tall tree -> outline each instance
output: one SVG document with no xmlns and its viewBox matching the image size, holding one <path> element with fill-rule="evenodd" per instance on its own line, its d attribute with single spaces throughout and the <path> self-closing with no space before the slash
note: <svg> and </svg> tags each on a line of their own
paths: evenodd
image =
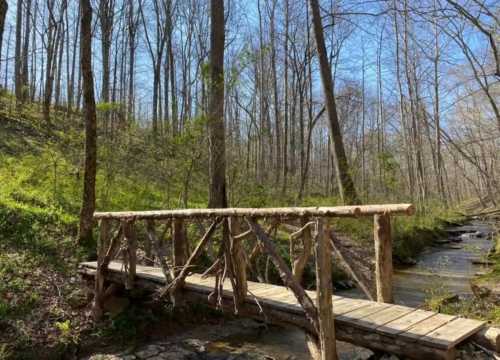
<svg viewBox="0 0 500 360">
<path fill-rule="evenodd" d="M 5 21 L 8 9 L 8 4 L 6 0 L 0 0 L 0 57 L 1 59 L 2 52 L 3 38 L 5 25 Z"/>
<path fill-rule="evenodd" d="M 22 66 L 22 30 L 23 8 L 23 0 L 18 0 L 17 3 L 16 28 L 15 39 L 15 62 L 14 75 L 15 89 L 16 101 L 22 101 L 22 72 L 21 74 Z"/>
<path fill-rule="evenodd" d="M 99 0 L 99 8 L 98 15 L 101 33 L 101 43 L 102 65 L 102 74 L 101 101 L 105 103 L 110 103 L 110 72 L 111 74 L 110 60 L 114 22 L 115 0 Z M 110 123 L 109 125 L 110 118 L 109 113 L 106 116 L 106 127 L 112 128 Z"/>
<path fill-rule="evenodd" d="M 224 49 L 225 41 L 224 0 L 211 0 L 211 29 L 210 42 L 211 46 L 210 57 L 210 101 L 208 119 L 209 145 L 209 170 L 210 174 L 209 203 L 210 208 L 227 207 L 226 178 L 225 130 L 224 117 Z"/>
<path fill-rule="evenodd" d="M 88 244 L 92 242 L 93 238 L 92 230 L 93 224 L 93 214 L 95 210 L 95 191 L 97 159 L 97 141 L 96 109 L 94 91 L 94 82 L 92 70 L 92 11 L 90 0 L 80 0 L 81 12 L 81 25 L 80 62 L 83 84 L 83 108 L 85 123 L 85 155 L 83 196 L 80 216 L 79 239 L 79 244 Z"/>
<path fill-rule="evenodd" d="M 328 118 L 331 139 L 333 144 L 332 148 L 339 190 L 342 201 L 347 204 L 357 204 L 359 201 L 357 194 L 351 175 L 344 147 L 343 139 L 339 122 L 334 94 L 330 64 L 328 60 L 324 37 L 319 5 L 318 0 L 310 0 L 310 4 L 317 51 L 320 65 L 320 70 Z"/>
</svg>

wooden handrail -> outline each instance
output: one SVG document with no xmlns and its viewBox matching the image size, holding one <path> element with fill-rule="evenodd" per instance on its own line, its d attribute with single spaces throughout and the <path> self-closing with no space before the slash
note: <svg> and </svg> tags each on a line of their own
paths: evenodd
<svg viewBox="0 0 500 360">
<path fill-rule="evenodd" d="M 351 217 L 368 216 L 380 214 L 393 215 L 414 215 L 415 209 L 412 204 L 386 204 L 384 205 L 337 206 L 333 207 L 293 207 L 271 208 L 231 208 L 209 209 L 189 209 L 146 211 L 103 212 L 98 212 L 94 213 L 94 219 L 154 219 L 158 220 L 176 218 L 201 218 L 224 217 L 283 217 L 290 218 L 313 217 Z"/>
</svg>

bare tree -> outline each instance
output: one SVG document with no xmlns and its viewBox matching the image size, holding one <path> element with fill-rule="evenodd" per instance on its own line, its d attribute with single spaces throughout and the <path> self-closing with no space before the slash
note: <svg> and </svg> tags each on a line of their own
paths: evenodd
<svg viewBox="0 0 500 360">
<path fill-rule="evenodd" d="M 210 42 L 211 46 L 210 57 L 210 102 L 208 118 L 209 146 L 209 169 L 210 174 L 209 205 L 210 208 L 226 207 L 228 205 L 226 187 L 226 166 L 225 143 L 224 106 L 224 51 L 225 39 L 224 0 L 211 0 L 211 31 Z"/>
<path fill-rule="evenodd" d="M 355 187 L 351 177 L 349 167 L 345 153 L 344 145 L 338 118 L 334 94 L 330 65 L 328 61 L 318 0 L 310 0 L 310 4 L 317 51 L 320 65 L 321 76 L 328 118 L 328 123 L 333 146 L 333 153 L 340 195 L 344 203 L 349 204 L 357 204 L 359 201 Z"/>
<path fill-rule="evenodd" d="M 2 52 L 3 38 L 5 26 L 5 21 L 8 9 L 8 5 L 7 0 L 0 0 L 0 57 L 1 59 Z"/>
<path fill-rule="evenodd" d="M 81 14 L 81 28 L 80 65 L 82 74 L 84 107 L 83 105 L 85 124 L 85 154 L 84 177 L 82 205 L 80 213 L 79 243 L 83 245 L 87 245 L 92 243 L 93 237 L 92 231 L 93 225 L 93 214 L 95 210 L 95 203 L 96 199 L 95 192 L 96 173 L 97 163 L 97 136 L 96 109 L 94 91 L 94 82 L 92 68 L 92 8 L 89 0 L 80 0 Z"/>
</svg>

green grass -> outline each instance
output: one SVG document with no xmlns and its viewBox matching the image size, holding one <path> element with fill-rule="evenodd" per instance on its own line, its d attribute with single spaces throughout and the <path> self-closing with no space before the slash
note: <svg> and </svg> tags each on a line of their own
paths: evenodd
<svg viewBox="0 0 500 360">
<path fill-rule="evenodd" d="M 479 298 L 473 297 L 449 303 L 446 302 L 447 297 L 442 294 L 442 295 L 432 297 L 427 300 L 426 305 L 431 310 L 452 315 L 459 315 L 463 317 L 479 319 L 486 321 L 494 326 L 500 326 L 500 306 L 494 303 L 488 298 Z"/>
</svg>

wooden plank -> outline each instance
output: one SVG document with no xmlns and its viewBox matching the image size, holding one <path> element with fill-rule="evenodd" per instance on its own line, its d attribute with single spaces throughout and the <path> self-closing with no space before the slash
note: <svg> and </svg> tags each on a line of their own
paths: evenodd
<svg viewBox="0 0 500 360">
<path fill-rule="evenodd" d="M 368 306 L 373 303 L 365 300 L 355 299 L 350 299 L 346 298 L 332 304 L 334 315 L 336 316 L 341 315 L 345 313 L 347 313 L 356 309 Z"/>
<path fill-rule="evenodd" d="M 477 332 L 486 324 L 484 321 L 462 318 L 458 318 L 453 320 L 422 337 L 417 341 L 441 348 L 448 349 L 452 347 L 461 341 Z"/>
<path fill-rule="evenodd" d="M 201 286 L 214 285 L 215 283 L 215 278 L 213 277 L 202 278 L 201 276 L 195 278 L 192 276 L 188 276 L 186 280 L 186 282 L 191 284 L 194 285 L 203 285 Z"/>
<path fill-rule="evenodd" d="M 397 305 L 393 305 L 388 308 L 376 313 L 369 315 L 364 318 L 359 320 L 355 320 L 358 324 L 368 329 L 375 329 L 389 322 L 400 318 L 406 315 L 415 311 L 415 309 L 404 306 Z"/>
<path fill-rule="evenodd" d="M 404 331 L 422 321 L 430 317 L 435 315 L 435 313 L 418 309 L 400 318 L 393 321 L 387 323 L 381 326 L 376 329 L 377 332 L 382 333 L 386 335 L 395 335 L 400 333 Z"/>
<path fill-rule="evenodd" d="M 273 287 L 273 285 L 256 282 L 248 281 L 248 289 L 252 291 L 256 291 L 262 289 L 268 289 L 271 287 Z"/>
<path fill-rule="evenodd" d="M 364 318 L 372 314 L 376 313 L 385 309 L 389 307 L 389 304 L 377 303 L 372 302 L 368 306 L 359 308 L 345 313 L 341 315 L 336 317 L 338 320 L 352 322 L 360 321 Z"/>
<path fill-rule="evenodd" d="M 448 315 L 440 314 L 434 314 L 434 315 L 420 322 L 401 333 L 397 336 L 403 337 L 408 339 L 417 340 L 422 337 L 455 319 L 457 317 Z"/>
<path fill-rule="evenodd" d="M 285 293 L 278 293 L 273 296 L 267 296 L 261 299 L 262 302 L 267 303 L 273 304 L 281 308 L 287 309 L 294 312 L 301 312 L 302 309 L 295 296 L 296 295 Z"/>
<path fill-rule="evenodd" d="M 283 288 L 279 289 L 277 287 L 273 286 L 266 286 L 258 287 L 255 289 L 254 290 L 252 286 L 250 286 L 250 292 L 251 290 L 253 294 L 259 297 L 263 297 L 268 295 L 266 294 L 271 294 L 278 291 L 282 291 Z"/>
</svg>

